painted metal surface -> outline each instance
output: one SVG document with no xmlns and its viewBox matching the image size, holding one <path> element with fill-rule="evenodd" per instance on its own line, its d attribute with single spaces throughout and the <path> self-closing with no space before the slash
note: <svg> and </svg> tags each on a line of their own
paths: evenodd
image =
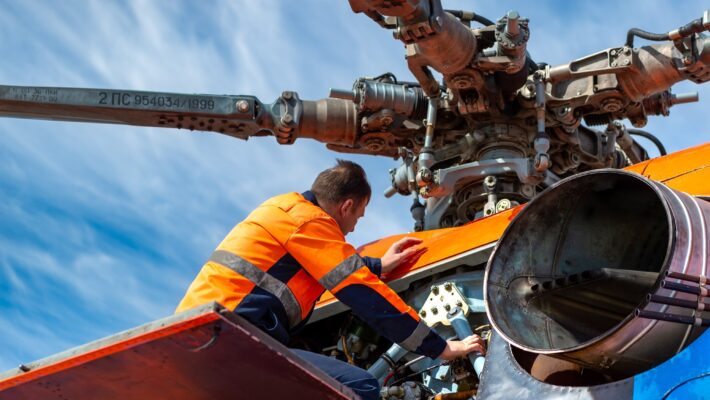
<svg viewBox="0 0 710 400">
<path fill-rule="evenodd" d="M 710 365 L 707 355 L 710 350 L 710 332 L 706 332 L 680 353 L 658 366 L 634 377 L 634 383 L 633 400 L 655 400 L 664 399 L 681 400 L 704 399 L 710 398 Z"/>
<path fill-rule="evenodd" d="M 358 399 L 354 393 L 300 358 L 285 347 L 238 316 L 213 303 L 147 324 L 27 365 L 0 375 L 0 400 L 9 400 L 156 399 L 255 399 L 259 398 L 310 399 Z"/>
</svg>

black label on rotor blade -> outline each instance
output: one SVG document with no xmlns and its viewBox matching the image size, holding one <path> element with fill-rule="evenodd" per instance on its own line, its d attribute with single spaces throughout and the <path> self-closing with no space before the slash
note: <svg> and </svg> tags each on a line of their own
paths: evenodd
<svg viewBox="0 0 710 400">
<path fill-rule="evenodd" d="M 194 95 L 175 95 L 113 91 L 98 91 L 97 105 L 120 107 L 160 109 L 179 111 L 202 111 L 215 109 L 215 100 L 210 97 Z"/>
</svg>

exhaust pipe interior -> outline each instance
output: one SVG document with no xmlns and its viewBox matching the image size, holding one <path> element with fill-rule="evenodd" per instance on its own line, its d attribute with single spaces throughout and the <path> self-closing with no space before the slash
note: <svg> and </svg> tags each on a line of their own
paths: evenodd
<svg viewBox="0 0 710 400">
<path fill-rule="evenodd" d="M 698 330 L 689 325 L 638 318 L 637 310 L 648 308 L 658 311 L 692 314 L 694 310 L 648 304 L 652 293 L 698 300 L 690 295 L 672 292 L 660 287 L 666 273 L 675 270 L 703 274 L 706 267 L 688 266 L 674 265 L 691 252 L 693 228 L 687 229 L 693 216 L 677 211 L 688 204 L 703 218 L 710 209 L 700 200 L 674 192 L 662 185 L 626 171 L 606 170 L 584 173 L 560 182 L 532 201 L 519 213 L 503 235 L 488 263 L 484 285 L 488 316 L 496 330 L 510 343 L 525 351 L 556 357 L 616 376 L 628 376 L 656 365 L 679 351 Z"/>
</svg>

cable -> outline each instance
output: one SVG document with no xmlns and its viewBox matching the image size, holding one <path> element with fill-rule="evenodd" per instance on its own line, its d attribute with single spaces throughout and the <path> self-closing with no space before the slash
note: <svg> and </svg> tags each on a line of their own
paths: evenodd
<svg viewBox="0 0 710 400">
<path fill-rule="evenodd" d="M 627 35 L 626 46 L 633 48 L 634 36 L 637 36 L 641 38 L 653 41 L 663 41 L 670 40 L 668 33 L 661 34 L 657 34 L 649 32 L 637 28 L 633 28 L 628 31 Z"/>
<path fill-rule="evenodd" d="M 408 375 L 399 379 L 394 382 L 389 386 L 395 386 L 400 383 L 410 378 L 423 373 L 426 372 L 430 371 L 443 365 L 447 364 L 447 362 L 441 362 L 443 363 L 436 364 L 425 369 Z"/>
<path fill-rule="evenodd" d="M 480 15 L 476 14 L 472 12 L 466 12 L 462 10 L 443 10 L 446 12 L 460 19 L 466 19 L 477 22 L 485 26 L 495 25 L 495 23 L 489 19 Z"/>
<path fill-rule="evenodd" d="M 391 83 L 397 84 L 398 82 L 396 76 L 391 72 L 386 72 L 372 79 L 375 81 L 381 82 L 382 78 L 389 77 L 393 82 Z"/>
<path fill-rule="evenodd" d="M 667 154 L 666 150 L 664 146 L 658 138 L 649 132 L 638 129 L 626 129 L 629 134 L 643 137 L 649 140 L 655 144 L 658 149 L 661 156 L 663 156 Z"/>
<path fill-rule="evenodd" d="M 341 336 L 341 343 L 343 348 L 343 352 L 349 364 L 354 365 L 354 360 L 350 354 L 349 350 L 347 347 L 347 341 L 345 335 Z"/>
<path fill-rule="evenodd" d="M 677 29 L 664 34 L 654 34 L 637 28 L 633 28 L 628 31 L 627 36 L 626 46 L 633 47 L 634 35 L 649 40 L 655 41 L 676 40 L 689 37 L 694 34 L 703 32 L 708 29 L 705 24 L 705 17 L 696 19 Z"/>
<path fill-rule="evenodd" d="M 664 400 L 668 398 L 672 393 L 674 391 L 680 387 L 694 380 L 695 380 L 710 376 L 710 372 L 707 372 L 692 378 L 687 379 L 683 381 L 676 385 L 666 392 L 662 398 L 662 400 Z"/>
<path fill-rule="evenodd" d="M 417 362 L 427 357 L 422 355 L 422 356 L 417 357 L 400 366 L 393 369 L 386 377 L 383 382 L 383 386 L 385 386 L 389 380 L 401 370 L 404 369 Z"/>
</svg>

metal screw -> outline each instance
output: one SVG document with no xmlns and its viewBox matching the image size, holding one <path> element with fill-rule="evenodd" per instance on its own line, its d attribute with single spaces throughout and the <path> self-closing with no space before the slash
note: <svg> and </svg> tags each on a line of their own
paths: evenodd
<svg viewBox="0 0 710 400">
<path fill-rule="evenodd" d="M 630 64 L 630 60 L 629 59 L 625 59 L 623 62 L 623 65 L 628 66 Z"/>
<path fill-rule="evenodd" d="M 449 304 L 446 304 L 444 307 L 446 311 L 450 311 L 451 307 Z"/>
<path fill-rule="evenodd" d="M 426 317 L 426 313 L 427 314 L 425 310 L 421 310 L 420 313 L 420 314 L 422 317 Z"/>
<path fill-rule="evenodd" d="M 438 295 L 439 291 L 439 290 L 438 286 L 437 286 L 432 289 L 434 290 L 432 290 L 434 295 Z"/>
<path fill-rule="evenodd" d="M 611 64 L 611 67 L 615 67 L 617 66 L 617 62 L 615 61 L 614 60 Z"/>
<path fill-rule="evenodd" d="M 450 282 L 446 282 L 448 283 L 445 283 L 444 288 L 445 286 L 445 290 L 450 291 L 452 290 L 452 284 Z"/>
<path fill-rule="evenodd" d="M 248 112 L 250 108 L 249 103 L 245 100 L 240 100 L 236 102 L 236 108 L 239 112 L 244 113 Z"/>
<path fill-rule="evenodd" d="M 462 300 L 457 300 L 456 303 L 457 307 L 462 307 L 463 305 L 464 304 L 460 301 Z"/>
<path fill-rule="evenodd" d="M 286 99 L 287 100 L 291 99 L 293 96 L 292 92 L 288 91 L 284 91 L 283 93 L 282 91 L 282 98 Z"/>
<path fill-rule="evenodd" d="M 288 124 L 292 122 L 293 120 L 293 116 L 289 114 L 284 114 L 281 118 L 281 122 L 284 124 Z"/>
<path fill-rule="evenodd" d="M 436 315 L 438 313 L 438 309 L 436 307 L 432 307 L 431 310 L 432 313 Z"/>
</svg>

